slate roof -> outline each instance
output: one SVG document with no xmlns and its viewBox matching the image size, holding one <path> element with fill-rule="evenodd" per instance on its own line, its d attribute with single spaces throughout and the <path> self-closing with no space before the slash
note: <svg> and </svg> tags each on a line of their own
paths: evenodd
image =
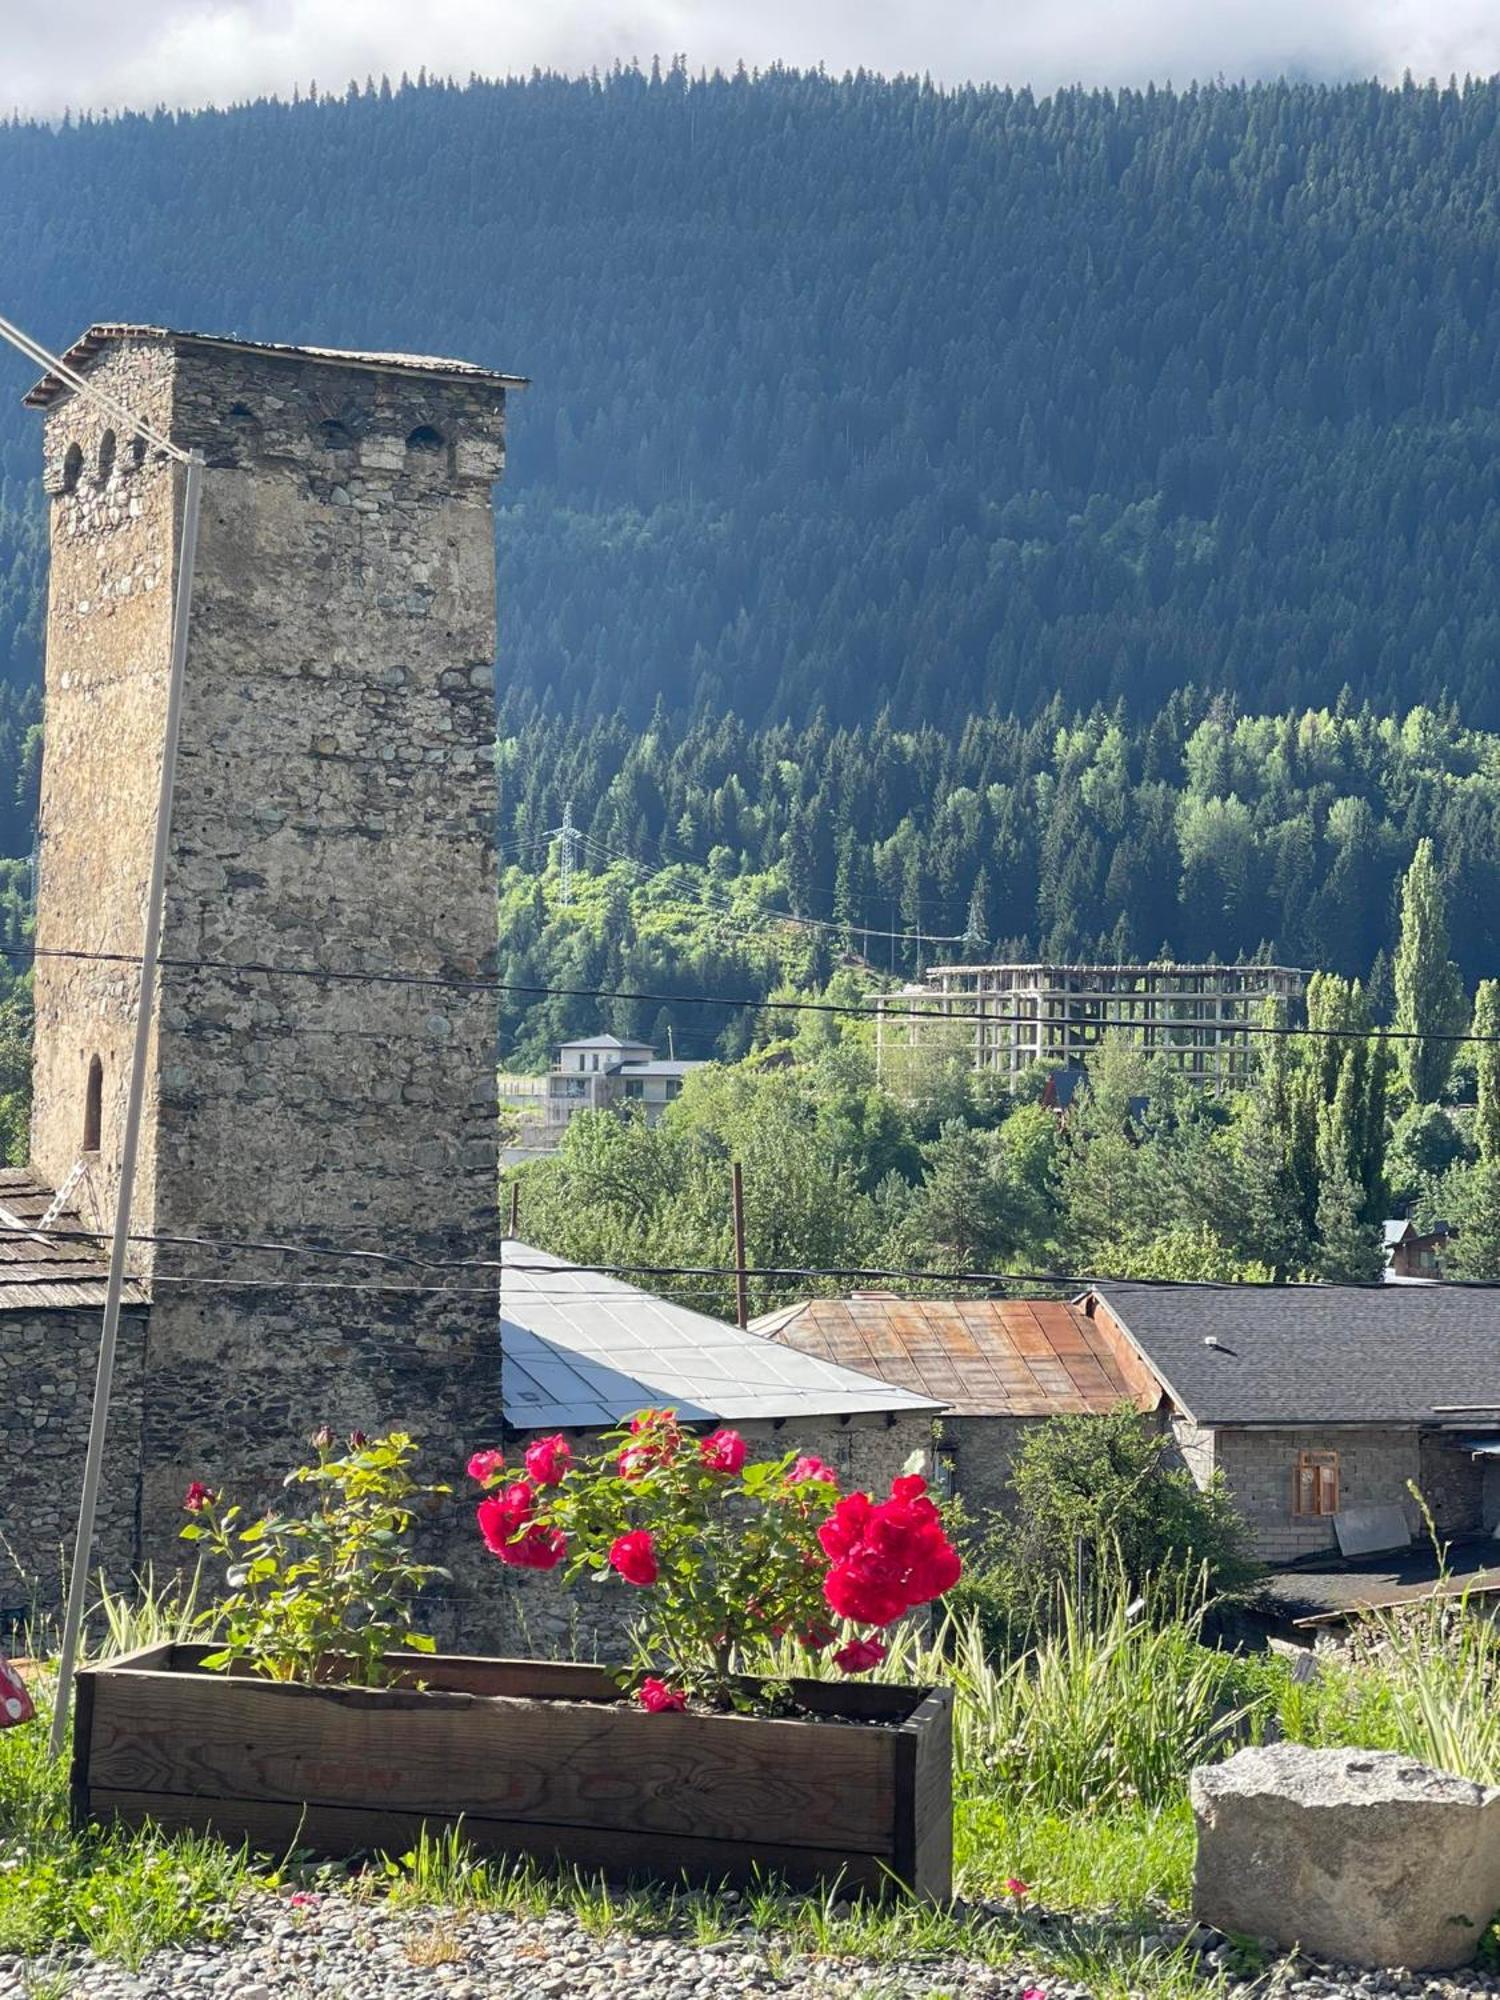
<svg viewBox="0 0 1500 2000">
<path fill-rule="evenodd" d="M 811 1300 L 753 1322 L 752 1329 L 802 1353 L 879 1376 L 892 1385 L 940 1400 L 953 1416 L 1044 1417 L 1105 1412 L 1132 1398 L 1105 1336 L 1077 1306 L 1055 1301 L 960 1300 L 941 1301 L 862 1295 L 847 1300 Z"/>
<path fill-rule="evenodd" d="M 64 1210 L 52 1226 L 62 1234 L 39 1240 L 0 1222 L 0 1311 L 54 1310 L 104 1307 L 109 1261 L 102 1245 L 89 1237 L 79 1241 L 84 1225 L 76 1211 Z M 0 1204 L 24 1223 L 39 1223 L 52 1202 L 52 1191 L 28 1169 L 0 1169 Z M 122 1297 L 126 1306 L 146 1303 L 140 1287 L 127 1281 Z"/>
<path fill-rule="evenodd" d="M 501 1306 L 502 1384 L 505 1422 L 518 1429 L 593 1429 L 609 1426 L 645 1407 L 673 1406 L 686 1422 L 703 1422 L 875 1414 L 937 1414 L 938 1403 L 793 1350 L 510 1239 L 504 1243 Z"/>
<path fill-rule="evenodd" d="M 1500 1418 L 1500 1291 L 1458 1285 L 1386 1286 L 1355 1289 L 1313 1286 L 1154 1286 L 1110 1283 L 1095 1291 L 1181 1409 L 1203 1425 L 1428 1424 L 1470 1429 Z"/>
<path fill-rule="evenodd" d="M 151 324 L 94 323 L 60 357 L 73 371 L 84 374 L 97 354 L 112 341 L 127 338 L 157 340 L 175 345 L 240 350 L 306 361 L 483 382 L 508 387 L 526 387 L 528 378 L 495 372 L 470 362 L 442 357 L 276 343 L 176 329 Z M 22 399 L 26 405 L 43 408 L 68 391 L 70 386 L 54 371 L 47 372 Z"/>
</svg>

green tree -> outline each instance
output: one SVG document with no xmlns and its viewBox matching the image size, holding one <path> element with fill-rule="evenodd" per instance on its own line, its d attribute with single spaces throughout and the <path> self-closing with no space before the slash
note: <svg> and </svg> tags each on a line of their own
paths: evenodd
<svg viewBox="0 0 1500 2000">
<path fill-rule="evenodd" d="M 1485 979 L 1477 987 L 1472 1028 L 1474 1043 L 1477 1095 L 1477 1110 L 1474 1135 L 1480 1158 L 1486 1164 L 1500 1163 L 1500 979 Z"/>
<path fill-rule="evenodd" d="M 1482 1159 L 1475 1167 L 1457 1170 L 1444 1186 L 1444 1200 L 1456 1232 L 1444 1254 L 1444 1271 L 1453 1277 L 1471 1280 L 1500 1280 L 1500 1160 Z"/>
<path fill-rule="evenodd" d="M 1450 956 L 1445 903 L 1431 839 L 1421 838 L 1403 883 L 1399 939 L 1393 968 L 1397 1029 L 1411 1038 L 1398 1045 L 1401 1074 L 1414 1103 L 1435 1102 L 1441 1095 L 1454 1061 L 1456 1043 L 1442 1038 L 1462 1033 L 1466 1018 L 1462 980 Z"/>
</svg>

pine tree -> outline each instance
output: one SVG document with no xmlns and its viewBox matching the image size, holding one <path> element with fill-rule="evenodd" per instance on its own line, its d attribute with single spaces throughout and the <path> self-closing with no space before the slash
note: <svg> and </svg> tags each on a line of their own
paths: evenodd
<svg viewBox="0 0 1500 2000">
<path fill-rule="evenodd" d="M 1450 956 L 1445 906 L 1431 839 L 1421 838 L 1403 884 L 1399 942 L 1395 957 L 1396 1029 L 1413 1038 L 1399 1044 L 1400 1071 L 1415 1104 L 1436 1102 L 1445 1086 L 1452 1066 L 1456 1044 L 1441 1038 L 1462 1032 L 1466 1016 L 1462 980 Z"/>
</svg>

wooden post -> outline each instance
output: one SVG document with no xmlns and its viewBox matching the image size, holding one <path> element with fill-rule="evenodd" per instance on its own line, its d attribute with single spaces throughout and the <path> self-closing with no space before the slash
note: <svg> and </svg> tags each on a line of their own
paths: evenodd
<svg viewBox="0 0 1500 2000">
<path fill-rule="evenodd" d="M 510 1191 L 509 1218 L 507 1234 L 513 1240 L 518 1238 L 520 1202 L 520 1189 L 518 1181 L 512 1181 Z"/>
<path fill-rule="evenodd" d="M 737 1324 L 741 1330 L 748 1328 L 749 1311 L 742 1167 L 740 1162 L 732 1162 L 732 1201 L 736 1278 L 736 1298 Z"/>
</svg>

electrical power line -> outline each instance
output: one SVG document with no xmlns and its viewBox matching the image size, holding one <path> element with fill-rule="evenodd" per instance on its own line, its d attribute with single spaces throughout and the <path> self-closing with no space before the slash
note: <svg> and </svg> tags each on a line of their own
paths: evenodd
<svg viewBox="0 0 1500 2000">
<path fill-rule="evenodd" d="M 396 969 L 368 970 L 248 961 L 162 956 L 163 968 L 300 979 L 329 983 L 354 983 L 540 998 L 569 998 L 627 1001 L 661 1006 L 702 1005 L 769 1013 L 804 1013 L 900 1023 L 912 1020 L 1054 1029 L 1121 1028 L 1146 1036 L 1163 1037 L 1174 1027 L 1211 1028 L 1222 1034 L 1354 1042 L 1433 1042 L 1458 1046 L 1500 1044 L 1500 1034 L 1399 1029 L 1392 1027 L 1323 1027 L 1259 1021 L 1145 1022 L 1127 1015 L 1092 1016 L 1083 1021 L 998 1012 L 983 1007 L 977 1012 L 899 1005 L 902 995 L 877 995 L 877 1004 L 780 998 L 772 996 L 650 992 L 632 989 L 563 986 L 510 981 L 491 976 L 457 975 Z M 139 955 L 68 948 L 0 947 L 0 956 L 18 962 L 46 959 L 126 965 L 139 964 Z M 1164 1051 L 1188 1051 L 1203 1044 L 1162 1042 Z"/>
<path fill-rule="evenodd" d="M 131 1243 L 228 1253 L 258 1253 L 357 1261 L 412 1269 L 475 1272 L 559 1278 L 572 1270 L 598 1276 L 732 1279 L 741 1273 L 736 1265 L 601 1262 L 527 1263 L 505 1258 L 430 1258 L 411 1251 L 381 1251 L 329 1243 L 144 1232 L 130 1235 Z M 1038 1285 L 1080 1291 L 1104 1285 L 1130 1285 L 1220 1292 L 1317 1290 L 1366 1292 L 1390 1290 L 1381 1280 L 1319 1282 L 1306 1286 L 1269 1280 L 1174 1279 L 1099 1272 L 938 1270 L 910 1267 L 780 1265 L 744 1267 L 746 1277 L 763 1280 L 864 1282 L 876 1280 L 956 1286 Z M 95 1232 L 51 1226 L 44 1234 L 54 1241 L 98 1242 Z M 1449 1289 L 1500 1290 L 1499 1280 L 1443 1280 Z M 0 1224 L 0 1237 L 34 1237 L 44 1233 L 33 1227 Z M 194 1283 L 196 1279 L 182 1275 L 171 1282 Z M 564 1289 L 557 1296 L 577 1296 L 576 1291 Z M 255 1280 L 274 1287 L 276 1280 Z"/>
</svg>

